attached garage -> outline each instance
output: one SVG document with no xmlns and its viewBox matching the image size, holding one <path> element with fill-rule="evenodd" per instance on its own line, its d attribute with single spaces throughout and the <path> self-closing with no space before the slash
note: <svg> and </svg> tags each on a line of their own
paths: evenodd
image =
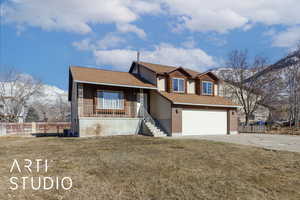
<svg viewBox="0 0 300 200">
<path fill-rule="evenodd" d="M 182 112 L 182 135 L 226 135 L 227 133 L 227 110 L 210 110 L 186 109 L 188 110 L 183 109 Z"/>
<path fill-rule="evenodd" d="M 168 133 L 171 136 L 178 136 L 201 135 L 217 135 L 238 134 L 238 121 L 237 110 L 240 106 L 233 103 L 229 100 L 219 96 L 206 96 L 194 94 L 181 94 L 164 92 L 160 91 L 159 94 L 171 103 L 171 119 L 169 125 L 170 127 Z"/>
</svg>

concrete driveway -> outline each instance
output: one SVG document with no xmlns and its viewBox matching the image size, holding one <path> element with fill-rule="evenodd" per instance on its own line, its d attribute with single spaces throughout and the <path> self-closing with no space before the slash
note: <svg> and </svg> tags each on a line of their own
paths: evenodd
<svg viewBox="0 0 300 200">
<path fill-rule="evenodd" d="M 245 145 L 250 145 L 264 148 L 268 149 L 279 150 L 291 151 L 300 153 L 300 136 L 279 135 L 257 134 L 239 134 L 237 135 L 229 135 L 221 136 L 223 135 L 217 136 L 218 135 L 212 136 L 186 136 L 176 137 L 174 138 L 191 139 L 200 139 L 216 141 L 232 143 L 240 144 Z"/>
</svg>

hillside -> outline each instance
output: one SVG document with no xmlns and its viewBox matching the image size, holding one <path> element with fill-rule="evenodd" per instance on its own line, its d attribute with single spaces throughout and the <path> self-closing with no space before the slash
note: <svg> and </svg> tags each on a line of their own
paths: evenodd
<svg viewBox="0 0 300 200">
<path fill-rule="evenodd" d="M 51 105 L 55 105 L 57 101 L 62 101 L 66 103 L 68 102 L 68 95 L 67 91 L 65 91 L 55 86 L 44 84 L 41 89 L 40 93 L 36 95 L 35 95 L 29 100 L 28 104 L 33 104 L 38 103 Z"/>
<path fill-rule="evenodd" d="M 281 59 L 275 63 L 268 66 L 264 69 L 260 71 L 253 69 L 246 70 L 246 71 L 248 78 L 246 81 L 247 82 L 253 79 L 258 78 L 262 76 L 267 76 L 268 74 L 269 73 L 274 72 L 278 72 L 282 73 L 282 78 L 284 79 L 286 78 L 284 69 L 285 69 L 291 66 L 295 65 L 300 62 L 300 51 L 296 51 Z M 216 74 L 217 76 L 222 77 L 223 73 L 224 74 L 232 73 L 233 68 L 219 67 L 221 68 L 216 68 L 208 70 Z"/>
</svg>

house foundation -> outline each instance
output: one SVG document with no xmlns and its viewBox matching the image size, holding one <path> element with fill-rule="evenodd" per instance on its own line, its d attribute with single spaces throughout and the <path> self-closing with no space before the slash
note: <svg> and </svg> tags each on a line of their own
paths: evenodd
<svg viewBox="0 0 300 200">
<path fill-rule="evenodd" d="M 142 119 L 138 118 L 108 118 L 86 117 L 81 117 L 79 120 L 79 129 L 80 137 L 91 136 L 105 136 L 126 135 L 135 135 L 139 133 L 141 125 Z"/>
</svg>

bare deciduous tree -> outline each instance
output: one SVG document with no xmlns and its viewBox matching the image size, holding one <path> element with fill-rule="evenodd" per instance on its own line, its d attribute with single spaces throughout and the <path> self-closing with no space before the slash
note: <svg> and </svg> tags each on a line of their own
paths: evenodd
<svg viewBox="0 0 300 200">
<path fill-rule="evenodd" d="M 287 79 L 286 84 L 288 99 L 288 110 L 290 125 L 291 127 L 294 122 L 299 128 L 300 103 L 300 55 L 294 58 L 295 59 L 299 60 L 298 61 L 295 65 L 291 66 L 286 69 Z M 295 50 L 300 52 L 300 45 L 299 43 L 298 48 L 299 49 Z"/>
<path fill-rule="evenodd" d="M 42 85 L 40 81 L 26 74 L 18 73 L 14 70 L 9 70 L 7 71 L 1 72 L 0 77 L 0 103 L 3 107 L 1 113 L 0 112 L 1 117 L 1 121 L 12 122 L 17 122 L 20 116 L 24 115 L 24 113 L 27 101 L 34 95 L 39 93 L 39 91 Z"/>
<path fill-rule="evenodd" d="M 227 82 L 228 90 L 229 95 L 230 93 L 232 99 L 237 99 L 237 101 L 242 107 L 243 112 L 245 115 L 245 120 L 246 126 L 249 122 L 249 119 L 258 108 L 259 105 L 269 105 L 276 97 L 274 96 L 278 95 L 278 89 L 277 85 L 279 85 L 278 80 L 278 73 L 270 73 L 266 76 L 261 76 L 257 78 L 249 79 L 250 77 L 264 69 L 265 69 L 267 62 L 265 58 L 257 56 L 253 60 L 253 62 L 249 62 L 247 51 L 240 51 L 236 50 L 231 52 L 227 63 L 227 67 L 232 69 L 226 73 L 221 74 L 222 78 Z"/>
<path fill-rule="evenodd" d="M 56 101 L 56 112 L 58 113 L 58 117 L 57 115 L 56 120 L 61 121 L 68 121 L 68 115 L 70 115 L 70 106 L 68 102 L 66 101 L 64 101 L 63 97 L 60 95 L 58 95 L 58 97 Z"/>
<path fill-rule="evenodd" d="M 64 122 L 69 120 L 70 112 L 70 105 L 68 101 L 66 96 L 59 94 L 57 94 L 57 96 L 53 102 L 46 102 L 48 101 L 42 102 L 36 102 L 33 106 L 38 112 L 40 120 L 44 122 Z"/>
</svg>

